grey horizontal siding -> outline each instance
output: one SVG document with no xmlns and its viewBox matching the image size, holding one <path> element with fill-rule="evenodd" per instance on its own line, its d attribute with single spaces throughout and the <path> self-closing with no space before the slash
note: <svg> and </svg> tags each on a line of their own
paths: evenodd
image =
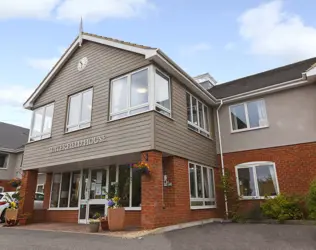
<svg viewBox="0 0 316 250">
<path fill-rule="evenodd" d="M 83 161 L 87 159 L 94 159 L 128 153 L 138 152 L 151 149 L 153 147 L 151 138 L 152 130 L 152 112 L 145 113 L 112 122 L 108 122 L 109 101 L 109 87 L 110 79 L 117 76 L 134 70 L 150 64 L 144 58 L 144 56 L 129 52 L 90 42 L 85 42 L 82 47 L 77 50 L 51 82 L 35 103 L 35 108 L 54 101 L 55 102 L 54 115 L 52 129 L 52 138 L 27 144 L 25 148 L 25 152 L 23 166 L 26 169 L 57 165 L 67 163 Z M 91 127 L 86 129 L 69 133 L 65 133 L 65 128 L 68 96 L 75 93 L 83 90 L 93 86 L 93 99 Z M 105 134 L 106 142 L 101 143 L 64 151 L 52 153 L 49 150 L 50 147 L 66 143 L 91 137 Z M 77 69 L 77 62 L 84 57 L 88 57 L 88 66 L 80 73 Z"/>
<path fill-rule="evenodd" d="M 215 141 L 214 141 L 188 129 L 187 123 L 186 100 L 186 89 L 174 79 L 172 81 L 172 116 L 173 120 L 167 118 L 155 112 L 155 148 L 160 151 L 179 156 L 193 161 L 212 166 L 216 166 L 216 156 Z"/>
</svg>

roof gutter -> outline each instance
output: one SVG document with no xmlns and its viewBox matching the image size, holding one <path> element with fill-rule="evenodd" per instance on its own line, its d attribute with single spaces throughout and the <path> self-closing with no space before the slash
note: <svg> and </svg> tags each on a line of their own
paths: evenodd
<svg viewBox="0 0 316 250">
<path fill-rule="evenodd" d="M 24 151 L 24 148 L 17 149 L 13 149 L 5 148 L 0 147 L 0 152 L 11 153 L 19 153 Z"/>
</svg>

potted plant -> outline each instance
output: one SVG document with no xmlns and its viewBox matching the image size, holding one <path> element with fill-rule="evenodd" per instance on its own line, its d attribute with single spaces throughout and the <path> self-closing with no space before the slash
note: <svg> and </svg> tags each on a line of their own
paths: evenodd
<svg viewBox="0 0 316 250">
<path fill-rule="evenodd" d="M 21 184 L 21 179 L 17 178 L 15 178 L 11 180 L 10 179 L 9 183 L 12 187 L 16 188 L 20 186 Z"/>
<path fill-rule="evenodd" d="M 133 170 L 141 172 L 143 174 L 149 175 L 151 171 L 150 168 L 149 164 L 146 162 L 140 162 L 138 163 L 133 165 Z"/>
<path fill-rule="evenodd" d="M 25 213 L 20 215 L 19 214 L 18 221 L 19 225 L 26 225 L 29 218 L 30 218 L 31 214 L 29 213 Z"/>
<path fill-rule="evenodd" d="M 6 202 L 10 205 L 9 206 L 6 210 L 5 213 L 5 217 L 6 225 L 11 226 L 15 225 L 17 224 L 18 212 L 18 205 L 8 193 L 7 193 L 5 197 Z"/>
<path fill-rule="evenodd" d="M 102 217 L 100 218 L 101 228 L 104 232 L 105 231 L 109 230 L 108 219 L 106 215 L 105 217 Z"/>
<path fill-rule="evenodd" d="M 124 207 L 120 207 L 119 202 L 120 198 L 118 196 L 114 196 L 112 199 L 108 200 L 108 220 L 109 230 L 112 231 L 119 231 L 124 230 L 125 215 L 125 211 Z"/>
<path fill-rule="evenodd" d="M 92 218 L 93 219 L 89 219 L 89 232 L 94 233 L 98 232 L 99 231 L 100 223 L 100 219 L 101 215 L 99 213 L 95 213 Z"/>
</svg>

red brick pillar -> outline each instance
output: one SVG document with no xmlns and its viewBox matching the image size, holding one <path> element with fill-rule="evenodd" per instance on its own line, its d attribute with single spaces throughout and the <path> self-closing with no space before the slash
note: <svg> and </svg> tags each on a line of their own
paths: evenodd
<svg viewBox="0 0 316 250">
<path fill-rule="evenodd" d="M 19 213 L 30 213 L 32 217 L 33 216 L 34 204 L 35 193 L 37 184 L 38 171 L 36 170 L 27 170 L 23 172 L 22 182 L 20 190 L 20 195 L 22 198 L 22 200 L 19 206 Z"/>
<path fill-rule="evenodd" d="M 141 204 L 142 208 L 141 215 L 141 224 L 143 228 L 148 229 L 159 227 L 159 221 L 162 215 L 163 205 L 163 180 L 162 157 L 162 152 L 154 151 L 150 151 L 141 153 L 141 160 L 148 163 L 151 169 L 151 173 L 150 176 L 142 175 L 142 200 Z"/>
<path fill-rule="evenodd" d="M 48 173 L 47 175 L 46 173 L 46 181 L 44 187 L 44 196 L 43 209 L 48 209 L 49 207 L 50 198 L 51 186 L 52 177 L 52 173 Z"/>
</svg>

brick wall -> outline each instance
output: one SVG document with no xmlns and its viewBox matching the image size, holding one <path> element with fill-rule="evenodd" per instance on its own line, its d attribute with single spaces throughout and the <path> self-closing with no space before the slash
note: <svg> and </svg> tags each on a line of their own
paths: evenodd
<svg viewBox="0 0 316 250">
<path fill-rule="evenodd" d="M 224 153 L 224 166 L 231 172 L 233 184 L 237 187 L 235 171 L 235 166 L 242 163 L 257 161 L 268 161 L 275 162 L 277 175 L 280 191 L 281 193 L 294 194 L 306 194 L 309 188 L 311 181 L 316 178 L 316 143 L 308 143 L 304 144 L 301 144 L 270 148 L 236 152 L 228 153 Z M 243 207 L 248 208 L 259 202 L 257 201 L 243 201 Z M 217 157 L 220 163 L 220 156 Z"/>
<path fill-rule="evenodd" d="M 15 189 L 17 188 L 13 188 L 9 183 L 8 184 L 9 180 L 0 180 L 0 186 L 3 187 L 5 192 L 9 192 L 17 190 Z"/>
</svg>

